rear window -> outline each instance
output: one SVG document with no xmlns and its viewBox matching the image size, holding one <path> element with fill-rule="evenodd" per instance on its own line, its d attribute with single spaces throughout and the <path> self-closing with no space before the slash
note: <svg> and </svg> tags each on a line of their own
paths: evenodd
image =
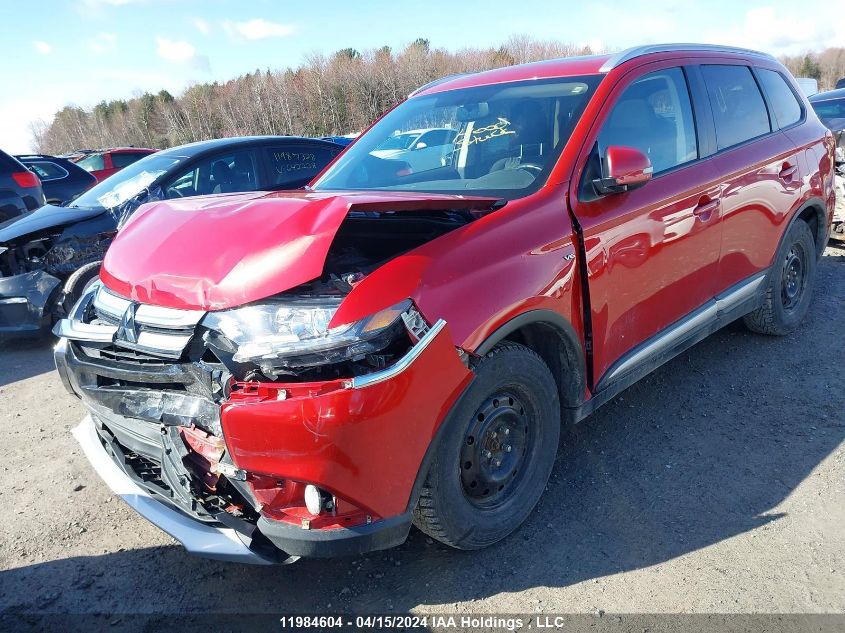
<svg viewBox="0 0 845 633">
<path fill-rule="evenodd" d="M 845 119 L 845 98 L 840 99 L 831 99 L 811 102 L 811 105 L 820 119 L 825 123 L 829 123 L 836 119 Z"/>
<path fill-rule="evenodd" d="M 289 188 L 297 188 L 305 185 L 312 179 L 336 156 L 342 151 L 342 147 L 310 145 L 289 145 L 280 147 L 268 148 L 266 152 L 270 170 L 270 181 L 272 189 Z"/>
<path fill-rule="evenodd" d="M 111 156 L 113 168 L 122 168 L 130 165 L 136 162 L 148 154 L 146 153 L 136 153 L 123 152 L 119 153 L 113 153 Z"/>
<path fill-rule="evenodd" d="M 771 104 L 778 126 L 784 128 L 798 122 L 802 115 L 802 108 L 798 100 L 782 75 L 774 71 L 763 69 L 758 69 L 760 80 Z"/>
<path fill-rule="evenodd" d="M 728 148 L 765 134 L 771 131 L 768 113 L 763 97 L 750 69 L 745 66 L 723 65 L 705 65 L 701 67 L 713 113 L 717 139 L 717 150 Z"/>
</svg>

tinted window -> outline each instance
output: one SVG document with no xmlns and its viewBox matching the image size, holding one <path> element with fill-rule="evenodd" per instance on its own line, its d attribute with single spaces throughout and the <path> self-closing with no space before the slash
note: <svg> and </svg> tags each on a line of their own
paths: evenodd
<svg viewBox="0 0 845 633">
<path fill-rule="evenodd" d="M 42 181 L 47 181 L 61 179 L 67 176 L 68 172 L 60 166 L 48 161 L 35 161 L 27 163 L 27 167 L 38 175 Z"/>
<path fill-rule="evenodd" d="M 202 160 L 185 171 L 181 172 L 165 186 L 165 197 L 174 198 L 223 193 L 254 191 L 258 189 L 257 181 L 255 153 L 250 150 L 216 155 Z"/>
<path fill-rule="evenodd" d="M 683 72 L 678 67 L 651 73 L 637 80 L 626 89 L 614 106 L 599 136 L 600 153 L 612 145 L 634 147 L 648 155 L 656 174 L 698 158 L 697 144 L 690 98 Z"/>
<path fill-rule="evenodd" d="M 841 99 L 833 99 L 811 102 L 811 105 L 820 119 L 827 124 L 831 123 L 835 119 L 845 119 L 845 98 Z"/>
<path fill-rule="evenodd" d="M 705 65 L 701 68 L 712 108 L 717 138 L 717 149 L 721 150 L 733 146 L 771 131 L 766 105 L 750 69 L 744 66 L 714 65 Z"/>
<path fill-rule="evenodd" d="M 342 151 L 341 147 L 293 144 L 265 150 L 269 165 L 271 188 L 275 189 L 286 188 L 297 188 L 305 185 L 318 173 L 336 156 Z"/>
<path fill-rule="evenodd" d="M 89 172 L 96 171 L 104 169 L 104 158 L 102 154 L 90 154 L 78 162 L 77 165 Z"/>
<path fill-rule="evenodd" d="M 122 168 L 132 164 L 147 155 L 146 153 L 111 153 L 112 164 L 114 168 Z"/>
<path fill-rule="evenodd" d="M 780 128 L 787 127 L 801 120 L 802 109 L 795 95 L 781 74 L 772 70 L 758 69 L 760 79 L 774 112 L 775 118 Z"/>
</svg>

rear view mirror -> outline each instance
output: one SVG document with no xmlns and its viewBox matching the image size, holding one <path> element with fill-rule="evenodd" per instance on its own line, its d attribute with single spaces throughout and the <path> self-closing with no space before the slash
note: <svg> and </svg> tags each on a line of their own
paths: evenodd
<svg viewBox="0 0 845 633">
<path fill-rule="evenodd" d="M 635 148 L 624 146 L 611 146 L 606 149 L 602 164 L 602 177 L 594 180 L 593 184 L 598 194 L 602 195 L 625 192 L 645 185 L 652 178 L 653 168 L 649 159 L 644 153 Z"/>
<path fill-rule="evenodd" d="M 486 102 L 479 102 L 477 103 L 463 105 L 457 108 L 455 117 L 460 122 L 469 122 L 476 121 L 489 115 L 489 104 Z"/>
</svg>

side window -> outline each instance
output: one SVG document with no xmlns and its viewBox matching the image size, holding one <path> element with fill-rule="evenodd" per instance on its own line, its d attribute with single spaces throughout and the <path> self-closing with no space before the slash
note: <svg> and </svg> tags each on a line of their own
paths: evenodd
<svg viewBox="0 0 845 633">
<path fill-rule="evenodd" d="M 723 65 L 703 65 L 701 69 L 712 108 L 716 132 L 718 150 L 728 148 L 771 131 L 768 114 L 764 100 L 749 68 L 745 66 Z"/>
<path fill-rule="evenodd" d="M 271 189 L 299 188 L 305 185 L 331 161 L 344 148 L 318 145 L 291 144 L 265 150 L 269 168 Z"/>
<path fill-rule="evenodd" d="M 774 71 L 763 69 L 758 69 L 758 75 L 771 104 L 778 126 L 783 129 L 801 120 L 802 110 L 800 103 L 782 75 Z"/>
<path fill-rule="evenodd" d="M 61 179 L 66 177 L 68 173 L 64 168 L 54 163 L 46 161 L 29 162 L 27 166 L 30 170 L 36 173 L 43 182 Z"/>
<path fill-rule="evenodd" d="M 120 153 L 115 153 L 111 154 L 112 164 L 114 168 L 124 168 L 136 162 L 148 154 L 136 153 L 122 152 Z"/>
<path fill-rule="evenodd" d="M 251 191 L 257 190 L 256 159 L 254 151 L 242 151 L 215 155 L 193 164 L 191 168 L 179 173 L 165 185 L 165 198 L 177 198 L 212 194 Z"/>
<path fill-rule="evenodd" d="M 683 71 L 677 67 L 650 73 L 637 80 L 626 89 L 614 106 L 599 135 L 599 151 L 602 155 L 608 146 L 626 146 L 638 149 L 650 158 L 655 175 L 696 159 L 698 155 L 696 135 L 690 97 Z"/>
</svg>

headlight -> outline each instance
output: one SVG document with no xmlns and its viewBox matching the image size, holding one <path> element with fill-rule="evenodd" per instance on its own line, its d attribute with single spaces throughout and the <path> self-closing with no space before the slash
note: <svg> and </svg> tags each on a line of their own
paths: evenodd
<svg viewBox="0 0 845 633">
<path fill-rule="evenodd" d="M 401 320 L 401 316 L 412 304 L 408 300 L 374 314 L 360 321 L 330 329 L 329 324 L 341 302 L 339 298 L 289 299 L 284 301 L 247 306 L 231 310 L 210 313 L 203 319 L 203 325 L 220 334 L 236 346 L 231 360 L 238 362 L 253 362 L 265 368 L 307 367 L 348 360 L 354 360 L 384 348 L 391 342 L 394 326 Z"/>
</svg>

